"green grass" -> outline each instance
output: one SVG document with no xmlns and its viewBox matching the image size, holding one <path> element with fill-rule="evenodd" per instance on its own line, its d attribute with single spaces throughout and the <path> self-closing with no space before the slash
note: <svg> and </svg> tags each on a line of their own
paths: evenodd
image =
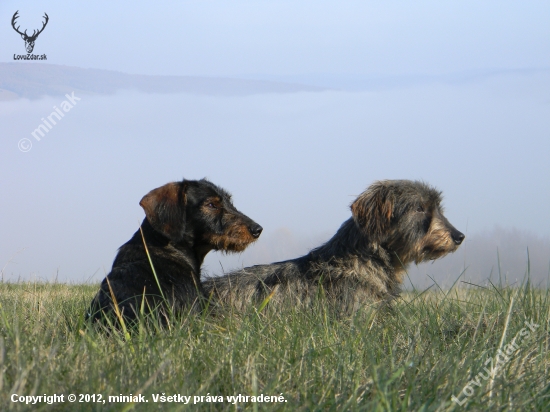
<svg viewBox="0 0 550 412">
<path fill-rule="evenodd" d="M 550 409 L 549 332 L 550 292 L 529 287 L 476 288 L 407 293 L 396 304 L 392 313 L 367 309 L 353 316 L 338 316 L 325 309 L 321 302 L 312 310 L 274 312 L 268 306 L 261 312 L 252 307 L 247 314 L 229 314 L 225 316 L 187 315 L 171 322 L 169 329 L 161 329 L 153 322 L 146 323 L 129 335 L 122 333 L 103 333 L 87 326 L 83 319 L 83 313 L 97 289 L 97 285 L 80 285 L 25 283 L 0 283 L 0 410 L 182 410 L 189 407 L 181 403 L 154 403 L 152 394 L 204 396 L 224 396 L 224 403 L 201 402 L 190 408 L 194 410 L 270 410 L 302 411 L 359 410 L 363 411 L 410 410 L 438 411 L 457 410 L 546 410 Z M 519 348 L 491 379 L 481 380 L 461 407 L 450 398 L 466 399 L 461 390 L 484 368 L 486 359 L 493 357 L 525 327 L 525 319 L 541 326 L 517 344 Z M 26 405 L 9 401 L 13 392 L 22 395 L 65 394 L 65 403 Z M 226 396 L 239 395 L 284 395 L 286 403 L 227 403 Z M 67 394 L 101 394 L 107 403 L 68 403 Z M 108 403 L 108 395 L 143 394 L 148 403 Z"/>
</svg>

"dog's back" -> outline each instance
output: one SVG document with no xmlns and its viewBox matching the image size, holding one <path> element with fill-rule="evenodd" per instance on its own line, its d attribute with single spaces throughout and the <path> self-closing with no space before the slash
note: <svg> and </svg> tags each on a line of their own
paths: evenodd
<svg viewBox="0 0 550 412">
<path fill-rule="evenodd" d="M 202 282 L 205 292 L 215 304 L 230 305 L 240 311 L 245 310 L 252 304 L 258 306 L 267 298 L 270 306 L 282 307 L 307 307 L 320 298 L 340 311 L 349 312 L 355 311 L 366 302 L 379 302 L 396 296 L 400 291 L 399 284 L 393 280 L 391 267 L 372 259 L 350 254 L 340 257 L 324 258 L 321 247 L 300 258 L 266 265 L 258 265 L 238 270 L 223 276 L 208 278 Z M 330 245 L 332 239 L 323 246 Z"/>
</svg>

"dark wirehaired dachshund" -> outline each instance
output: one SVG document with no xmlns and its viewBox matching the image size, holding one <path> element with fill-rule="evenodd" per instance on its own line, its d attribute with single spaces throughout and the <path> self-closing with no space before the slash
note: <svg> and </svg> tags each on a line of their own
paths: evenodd
<svg viewBox="0 0 550 412">
<path fill-rule="evenodd" d="M 117 319 L 133 320 L 143 311 L 148 314 L 153 308 L 160 308 L 163 316 L 167 316 L 167 309 L 173 313 L 196 306 L 203 293 L 200 277 L 200 269 L 206 254 L 213 249 L 239 253 L 260 236 L 263 228 L 234 207 L 229 193 L 205 179 L 169 183 L 153 190 L 143 197 L 140 203 L 146 214 L 140 228 L 127 243 L 121 246 L 113 264 L 112 270 L 101 283 L 100 289 L 91 304 L 87 317 L 97 320 L 114 311 Z M 147 247 L 151 262 L 148 257 L 144 243 Z"/>
</svg>

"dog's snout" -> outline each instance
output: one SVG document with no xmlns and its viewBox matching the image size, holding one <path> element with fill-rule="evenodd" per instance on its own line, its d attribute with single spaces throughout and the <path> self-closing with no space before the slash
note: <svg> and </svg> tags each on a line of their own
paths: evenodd
<svg viewBox="0 0 550 412">
<path fill-rule="evenodd" d="M 453 230 L 451 234 L 451 236 L 453 240 L 456 245 L 460 245 L 464 239 L 465 237 L 465 235 L 457 230 Z"/>
<path fill-rule="evenodd" d="M 248 229 L 250 233 L 254 238 L 258 238 L 262 232 L 263 230 L 263 229 L 260 225 L 256 224 L 254 224 L 250 226 L 249 225 Z"/>
</svg>

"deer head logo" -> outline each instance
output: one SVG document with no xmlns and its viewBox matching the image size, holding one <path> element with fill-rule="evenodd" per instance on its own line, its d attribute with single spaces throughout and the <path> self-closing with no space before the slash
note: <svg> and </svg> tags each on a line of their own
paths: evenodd
<svg viewBox="0 0 550 412">
<path fill-rule="evenodd" d="M 15 26 L 18 15 L 18 11 L 16 11 L 12 18 L 12 26 L 17 33 L 21 35 L 21 36 L 25 42 L 25 46 L 28 54 L 33 52 L 36 39 L 40 33 L 44 30 L 49 20 L 49 18 L 47 14 L 44 15 L 45 21 L 43 22 L 43 26 L 39 31 L 34 30 L 31 36 L 27 35 L 27 29 L 25 32 L 21 32 L 19 29 L 20 26 Z"/>
</svg>

